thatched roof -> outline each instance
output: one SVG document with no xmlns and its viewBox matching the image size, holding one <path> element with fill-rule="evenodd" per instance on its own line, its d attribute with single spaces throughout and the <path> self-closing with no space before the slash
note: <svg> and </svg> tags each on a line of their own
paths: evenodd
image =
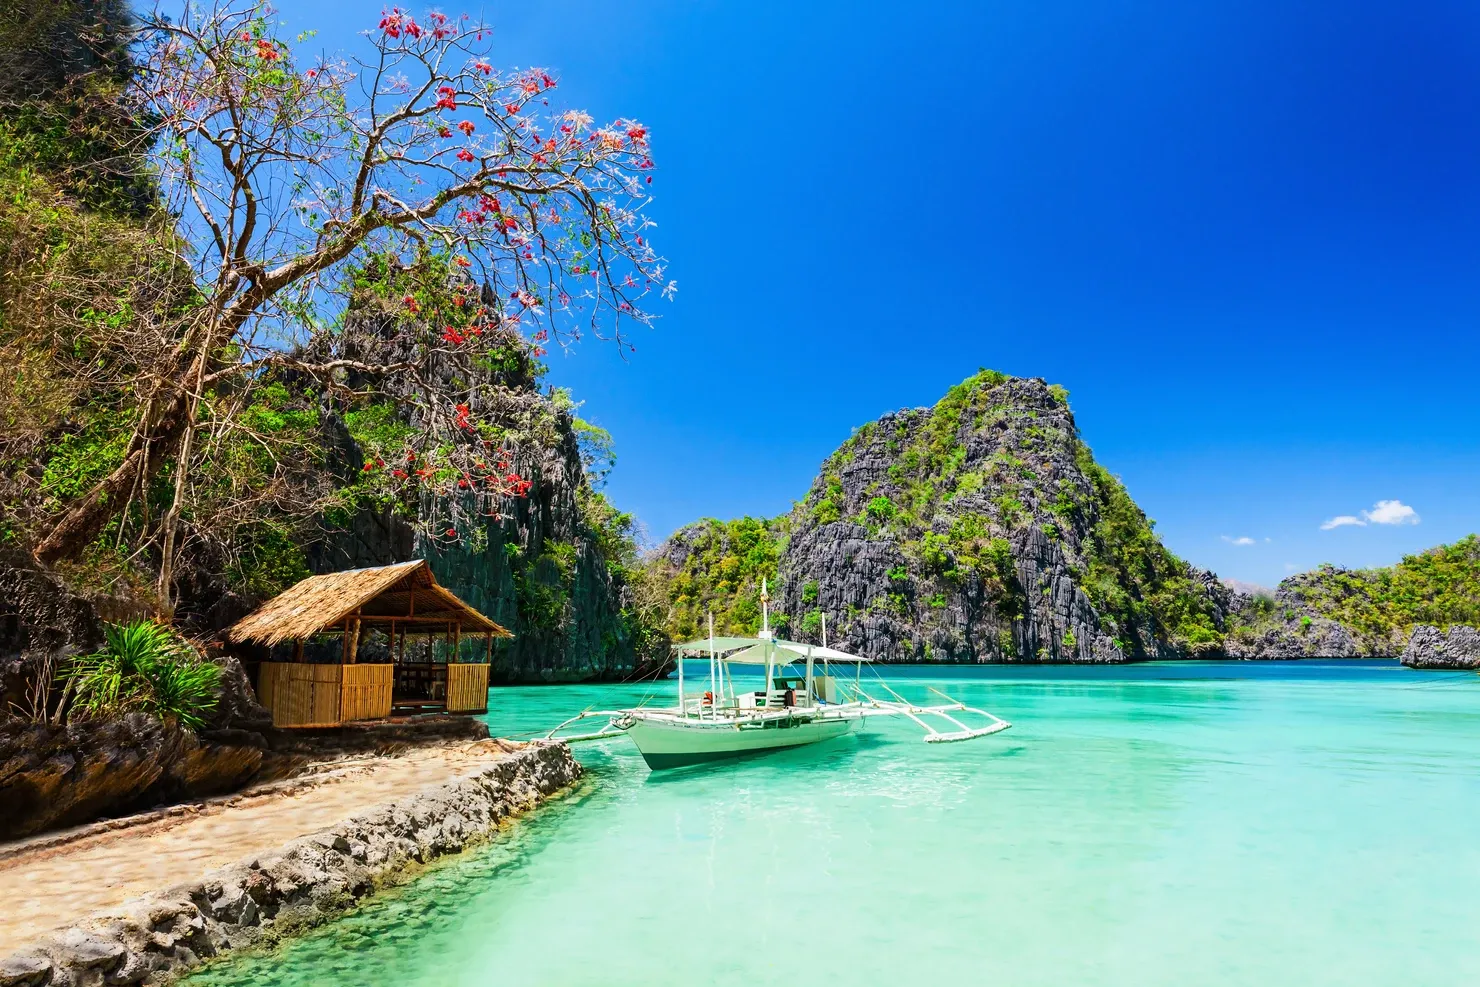
<svg viewBox="0 0 1480 987">
<path fill-rule="evenodd" d="M 319 575 L 304 579 L 228 629 L 224 637 L 230 642 L 272 645 L 291 640 L 304 639 L 330 629 L 343 627 L 346 621 L 357 616 L 366 625 L 388 624 L 394 618 L 406 633 L 441 633 L 449 623 L 459 625 L 464 633 L 490 633 L 497 637 L 513 637 L 509 631 L 472 608 L 436 582 L 427 561 L 414 559 L 405 563 Z"/>
</svg>

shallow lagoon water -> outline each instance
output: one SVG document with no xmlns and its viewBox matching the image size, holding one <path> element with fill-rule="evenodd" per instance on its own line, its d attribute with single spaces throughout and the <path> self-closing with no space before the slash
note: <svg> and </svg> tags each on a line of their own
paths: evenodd
<svg viewBox="0 0 1480 987">
<path fill-rule="evenodd" d="M 969 744 L 925 745 L 913 723 L 873 720 L 865 732 L 820 746 L 652 775 L 625 739 L 576 748 L 589 773 L 577 793 L 512 826 L 492 843 L 429 872 L 344 919 L 270 953 L 234 957 L 190 977 L 192 985 L 653 985 L 792 983 L 836 984 L 1447 985 L 1480 980 L 1480 675 L 1412 672 L 1390 662 L 1242 662 L 1093 667 L 960 667 L 883 669 L 892 688 L 924 702 L 932 685 L 1014 721 L 1014 730 Z M 634 704 L 656 688 L 652 685 L 497 688 L 488 722 L 501 735 L 527 734 L 584 707 Z"/>
</svg>

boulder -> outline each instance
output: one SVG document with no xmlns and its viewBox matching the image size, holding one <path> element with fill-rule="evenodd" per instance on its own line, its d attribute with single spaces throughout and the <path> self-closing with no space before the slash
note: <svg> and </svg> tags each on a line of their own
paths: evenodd
<svg viewBox="0 0 1480 987">
<path fill-rule="evenodd" d="M 1463 625 L 1454 625 L 1446 632 L 1430 625 L 1421 625 L 1415 628 L 1401 657 L 1402 663 L 1410 667 L 1425 669 L 1480 670 L 1480 629 Z"/>
</svg>

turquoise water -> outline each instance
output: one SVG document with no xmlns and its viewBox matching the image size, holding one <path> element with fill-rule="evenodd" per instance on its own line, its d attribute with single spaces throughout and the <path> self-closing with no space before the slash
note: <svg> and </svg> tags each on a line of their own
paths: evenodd
<svg viewBox="0 0 1480 987">
<path fill-rule="evenodd" d="M 931 684 L 1014 721 L 1014 730 L 970 744 L 924 745 L 909 722 L 878 721 L 864 734 L 767 757 L 652 775 L 625 740 L 577 749 L 590 771 L 579 792 L 514 826 L 497 841 L 272 954 L 238 957 L 190 978 L 194 985 L 563 985 L 819 984 L 1452 985 L 1480 980 L 1480 675 L 1412 672 L 1387 662 L 1153 664 L 1118 668 L 888 669 L 890 685 L 921 700 Z M 589 704 L 636 703 L 652 686 L 499 688 L 488 721 L 503 735 L 548 725 Z"/>
</svg>

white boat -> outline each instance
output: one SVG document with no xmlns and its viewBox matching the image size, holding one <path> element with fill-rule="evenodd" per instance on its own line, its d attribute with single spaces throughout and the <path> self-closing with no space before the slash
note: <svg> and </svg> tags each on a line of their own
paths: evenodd
<svg viewBox="0 0 1480 987">
<path fill-rule="evenodd" d="M 806 745 L 841 737 L 869 716 L 906 716 L 926 730 L 924 741 L 934 743 L 972 740 L 1007 730 L 1012 724 L 983 710 L 969 707 L 937 692 L 947 702 L 920 706 L 902 698 L 878 678 L 878 687 L 892 698 L 880 699 L 863 692 L 859 671 L 867 659 L 826 647 L 820 646 L 777 639 L 770 633 L 766 592 L 763 586 L 763 628 L 758 638 L 714 637 L 711 617 L 709 638 L 674 645 L 678 666 L 677 703 L 671 707 L 642 706 L 617 710 L 588 710 L 568 719 L 546 736 L 573 742 L 629 736 L 651 769 L 657 770 Z M 734 664 L 765 665 L 764 689 L 736 693 L 730 666 Z M 698 695 L 685 692 L 684 658 L 708 657 L 708 688 Z M 606 718 L 607 724 L 595 733 L 563 733 L 588 718 Z M 834 664 L 853 666 L 853 682 L 832 674 Z M 973 728 L 957 718 L 981 717 L 985 722 Z"/>
</svg>

